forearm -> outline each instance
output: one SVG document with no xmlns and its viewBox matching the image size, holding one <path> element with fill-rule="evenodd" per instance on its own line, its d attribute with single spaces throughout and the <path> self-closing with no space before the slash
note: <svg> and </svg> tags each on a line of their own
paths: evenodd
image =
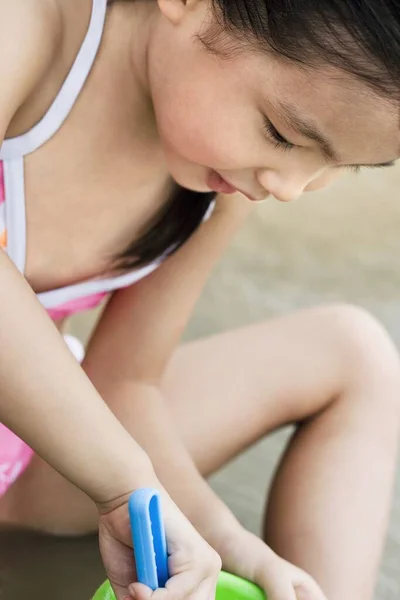
<svg viewBox="0 0 400 600">
<path fill-rule="evenodd" d="M 155 478 L 150 461 L 145 453 L 120 424 L 103 401 L 63 342 L 60 335 L 37 301 L 32 291 L 4 254 L 0 252 L 0 274 L 3 291 L 0 296 L 0 329 L 1 333 L 0 364 L 1 397 L 0 402 L 0 421 L 7 425 L 52 466 L 96 501 L 107 501 L 140 485 L 149 485 Z"/>
<path fill-rule="evenodd" d="M 233 515 L 200 474 L 176 430 L 164 398 L 159 390 L 154 386 L 132 381 L 108 384 L 102 376 L 101 393 L 123 425 L 147 453 L 151 460 L 158 478 L 176 503 L 204 537 L 208 540 L 215 523 L 228 528 L 236 521 Z M 96 373 L 89 373 L 95 385 L 96 385 Z"/>
</svg>

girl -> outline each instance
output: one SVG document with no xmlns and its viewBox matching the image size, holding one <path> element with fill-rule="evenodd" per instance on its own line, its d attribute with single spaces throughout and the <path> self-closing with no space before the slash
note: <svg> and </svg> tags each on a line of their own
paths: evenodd
<svg viewBox="0 0 400 600">
<path fill-rule="evenodd" d="M 212 598 L 221 561 L 224 568 L 258 583 L 272 600 L 371 599 L 388 515 L 400 420 L 400 375 L 397 353 L 379 325 L 359 308 L 323 307 L 176 348 L 210 270 L 256 202 L 270 195 L 285 202 L 324 186 L 346 168 L 389 166 L 399 155 L 400 11 L 396 0 L 289 0 L 139 0 L 108 3 L 104 0 L 4 0 L 0 3 L 1 91 L 0 102 L 2 218 L 0 325 L 2 335 L 0 416 L 2 492 L 1 520 L 54 533 L 79 534 L 99 528 L 103 560 L 119 600 L 129 597 L 145 600 L 152 592 L 134 582 L 126 501 L 132 490 L 148 485 L 162 489 L 172 576 L 165 590 L 154 592 L 154 598 L 204 600 Z M 203 478 L 264 434 L 290 421 L 299 424 L 276 475 L 265 516 L 265 543 L 243 529 Z M 94 306 L 109 298 L 80 367 L 60 335 L 67 316 Z"/>
</svg>

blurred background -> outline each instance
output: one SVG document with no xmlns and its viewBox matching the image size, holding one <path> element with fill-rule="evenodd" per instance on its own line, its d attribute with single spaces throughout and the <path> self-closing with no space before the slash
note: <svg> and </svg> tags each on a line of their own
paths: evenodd
<svg viewBox="0 0 400 600">
<path fill-rule="evenodd" d="M 328 190 L 307 195 L 297 202 L 285 205 L 272 201 L 259 206 L 212 275 L 184 337 L 190 339 L 243 325 L 308 306 L 333 302 L 350 302 L 366 308 L 384 324 L 400 349 L 400 165 L 394 168 L 348 175 Z M 36 600 L 87 600 L 103 577 L 95 537 L 76 540 L 60 540 L 14 532 L 2 531 L 0 535 L 0 597 L 9 600 L 25 600 L 27 596 Z M 265 494 L 276 463 L 290 432 L 289 428 L 271 435 L 212 478 L 212 485 L 249 529 L 259 532 Z M 400 470 L 399 466 L 393 505 L 391 522 L 375 600 L 398 600 L 400 596 Z M 76 317 L 72 325 L 72 332 L 85 340 L 96 317 L 95 313 Z"/>
</svg>

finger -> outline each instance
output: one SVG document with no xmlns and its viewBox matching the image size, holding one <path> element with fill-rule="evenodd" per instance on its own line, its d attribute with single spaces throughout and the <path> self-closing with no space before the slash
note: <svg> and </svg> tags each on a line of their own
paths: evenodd
<svg viewBox="0 0 400 600">
<path fill-rule="evenodd" d="M 296 593 L 296 600 L 327 600 L 327 597 L 315 581 L 311 578 L 293 585 Z"/>
<path fill-rule="evenodd" d="M 216 596 L 217 585 L 216 583 L 211 586 L 211 590 L 208 597 L 208 600 L 215 600 Z"/>
<path fill-rule="evenodd" d="M 103 523 L 100 529 L 100 549 L 104 564 L 106 566 L 107 576 L 113 588 L 117 600 L 122 600 L 129 595 L 128 587 L 130 582 L 135 580 L 135 573 L 134 562 L 132 559 L 132 550 L 116 539 L 106 526 Z"/>
<path fill-rule="evenodd" d="M 114 580 L 109 576 L 109 580 L 112 588 L 114 592 L 116 600 L 126 600 L 126 598 L 132 598 L 132 596 L 129 589 L 129 585 L 125 585 L 124 583 L 124 579 L 118 582 Z"/>
<path fill-rule="evenodd" d="M 263 571 L 257 579 L 266 593 L 268 600 L 297 600 L 295 590 L 291 580 L 283 566 L 276 557 L 270 559 L 269 565 L 264 566 Z"/>
<path fill-rule="evenodd" d="M 200 586 L 202 581 L 192 570 L 190 571 L 184 572 L 174 576 L 168 580 L 164 589 L 156 590 L 153 595 L 152 600 L 180 600 L 184 598 L 192 597 Z"/>
<path fill-rule="evenodd" d="M 297 596 L 297 600 L 327 600 L 326 596 L 314 578 L 302 569 L 283 559 L 282 559 L 293 584 Z"/>
<path fill-rule="evenodd" d="M 151 589 L 147 586 L 138 582 L 129 585 L 129 592 L 131 596 L 137 600 L 148 600 L 152 597 L 153 593 Z"/>
<path fill-rule="evenodd" d="M 210 591 L 213 584 L 210 585 L 210 579 L 208 578 L 198 581 L 192 572 L 185 573 L 182 573 L 171 578 L 167 583 L 165 588 L 161 588 L 154 591 L 151 596 L 151 600 L 182 600 L 186 599 L 195 600 L 209 600 Z M 143 598 L 142 598 L 139 600 L 148 600 Z"/>
<path fill-rule="evenodd" d="M 305 581 L 295 584 L 294 585 L 297 600 L 327 600 L 327 597 L 313 578 L 309 577 Z"/>
<path fill-rule="evenodd" d="M 216 586 L 212 580 L 211 582 L 209 577 L 203 581 L 193 593 L 191 596 L 191 600 L 214 600 L 215 596 L 215 591 L 212 597 L 213 590 L 215 590 Z"/>
<path fill-rule="evenodd" d="M 294 588 L 290 581 L 284 581 L 279 577 L 273 577 L 269 576 L 268 579 L 262 587 L 265 591 L 268 600 L 299 600 L 296 595 Z"/>
<path fill-rule="evenodd" d="M 119 585 L 115 583 L 110 582 L 111 584 L 112 589 L 113 589 L 116 600 L 122 600 L 131 599 L 131 596 L 128 589 L 124 586 Z M 109 597 L 112 598 L 112 596 Z"/>
</svg>

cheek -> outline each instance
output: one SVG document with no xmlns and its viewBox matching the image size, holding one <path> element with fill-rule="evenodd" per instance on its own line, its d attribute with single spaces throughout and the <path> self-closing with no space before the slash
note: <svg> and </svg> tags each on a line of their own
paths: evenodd
<svg viewBox="0 0 400 600">
<path fill-rule="evenodd" d="M 227 97 L 215 81 L 207 81 L 207 85 L 192 81 L 168 86 L 159 89 L 153 97 L 154 107 L 160 139 L 167 155 L 176 155 L 187 161 L 219 170 L 226 170 L 243 168 L 249 157 L 249 148 L 246 148 L 246 139 L 243 132 L 248 130 L 246 115 L 231 102 L 225 102 L 220 99 Z"/>
<path fill-rule="evenodd" d="M 343 169 L 336 169 L 328 172 L 312 181 L 305 189 L 306 192 L 310 192 L 319 190 L 324 188 L 330 185 L 334 181 L 343 175 Z"/>
<path fill-rule="evenodd" d="M 219 152 L 219 141 L 215 129 L 212 116 L 198 103 L 192 106 L 184 104 L 175 98 L 170 101 L 163 100 L 156 109 L 156 116 L 159 134 L 162 144 L 168 154 L 175 154 L 191 162 L 207 165 L 214 162 Z M 201 114 L 207 115 L 202 119 Z"/>
</svg>

